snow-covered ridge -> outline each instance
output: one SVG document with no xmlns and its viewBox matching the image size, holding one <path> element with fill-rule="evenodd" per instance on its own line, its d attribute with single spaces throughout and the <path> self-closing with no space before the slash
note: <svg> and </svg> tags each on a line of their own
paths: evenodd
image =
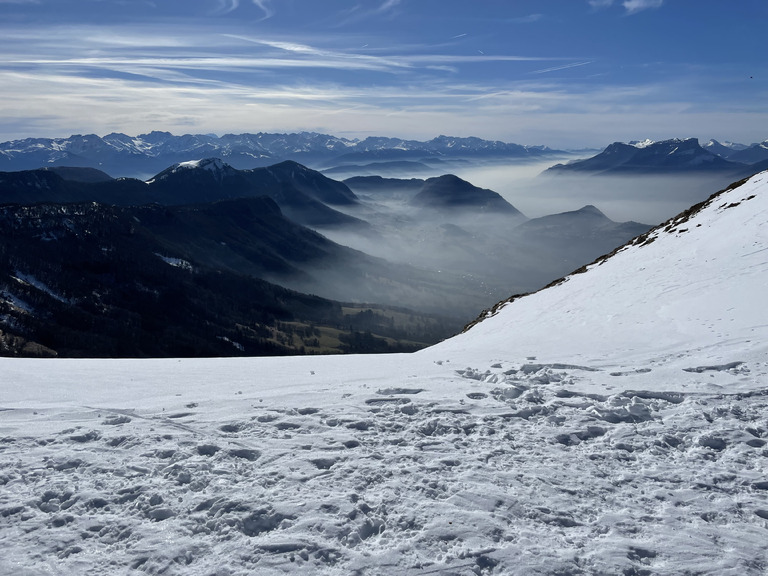
<svg viewBox="0 0 768 576">
<path fill-rule="evenodd" d="M 199 168 L 213 172 L 217 172 L 223 169 L 225 165 L 221 159 L 217 158 L 204 159 L 194 160 L 178 163 L 171 169 L 174 171 L 182 169 L 195 169 Z"/>
<path fill-rule="evenodd" d="M 684 334 L 670 334 L 690 322 L 684 331 L 701 339 L 711 331 L 695 328 L 696 323 L 712 315 L 722 315 L 721 306 L 704 303 L 713 297 L 719 305 L 724 295 L 744 295 L 730 311 L 740 310 L 742 321 L 749 323 L 756 320 L 749 306 L 757 306 L 758 295 L 765 282 L 762 272 L 768 237 L 760 233 L 761 228 L 768 225 L 768 172 L 763 172 L 734 187 L 715 194 L 706 201 L 658 226 L 607 256 L 538 292 L 502 303 L 486 314 L 486 318 L 469 331 L 471 338 L 489 344 L 488 332 L 498 333 L 503 347 L 513 346 L 519 340 L 524 350 L 530 347 L 527 341 L 547 340 L 536 326 L 550 326 L 560 323 L 554 316 L 566 310 L 561 334 L 571 345 L 604 350 L 638 339 L 645 345 L 650 345 L 662 334 L 668 335 L 660 341 L 685 342 Z M 600 320 L 600 330 L 585 341 L 584 334 L 567 334 L 582 329 L 567 322 L 571 317 Z M 675 296 L 691 293 L 691 278 L 708 288 L 699 298 L 682 297 L 680 301 L 661 303 Z M 696 320 L 687 317 L 679 319 L 671 327 L 661 310 L 695 312 Z M 527 327 L 525 335 L 513 327 L 519 322 Z M 702 306 L 701 310 L 689 310 L 695 301 Z M 757 268 L 743 269 L 751 259 Z M 750 227 L 739 224 L 742 219 L 750 221 Z M 455 341 L 462 341 L 466 336 L 458 336 Z"/>
<path fill-rule="evenodd" d="M 210 157 L 206 158 L 186 161 L 175 164 L 162 172 L 152 179 L 145 182 L 150 185 L 157 180 L 166 178 L 168 175 L 190 170 L 203 170 L 211 173 L 216 180 L 221 182 L 227 174 L 236 172 L 236 170 L 219 158 Z"/>
<path fill-rule="evenodd" d="M 707 148 L 717 147 L 718 145 L 736 151 L 745 149 L 747 146 L 743 144 L 726 141 L 720 142 L 711 138 L 706 144 L 702 145 L 702 147 Z"/>
<path fill-rule="evenodd" d="M 654 145 L 674 145 L 678 144 L 696 142 L 698 143 L 698 138 L 674 138 L 666 140 L 656 141 L 650 139 L 646 139 L 642 141 L 630 141 L 628 144 L 635 147 L 640 149 L 647 148 Z"/>
</svg>

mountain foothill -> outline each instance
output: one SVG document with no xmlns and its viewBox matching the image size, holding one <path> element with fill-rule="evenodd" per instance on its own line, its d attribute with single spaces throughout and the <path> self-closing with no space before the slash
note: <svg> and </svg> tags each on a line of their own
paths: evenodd
<svg viewBox="0 0 768 576">
<path fill-rule="evenodd" d="M 412 351 L 450 337 L 481 310 L 513 294 L 534 291 L 647 231 L 651 225 L 612 221 L 595 206 L 534 218 L 527 217 L 496 192 L 476 186 L 450 173 L 422 179 L 368 175 L 336 180 L 285 155 L 333 164 L 382 160 L 391 168 L 393 158 L 406 158 L 438 164 L 459 148 L 465 159 L 547 155 L 548 149 L 442 137 L 426 143 L 389 139 L 344 140 L 308 134 L 269 138 L 265 135 L 192 139 L 193 149 L 185 149 L 168 133 L 154 133 L 133 139 L 114 134 L 97 141 L 112 146 L 84 146 L 83 137 L 70 137 L 70 148 L 59 143 L 46 153 L 46 141 L 0 143 L 0 165 L 12 169 L 0 173 L 0 356 L 127 357 L 220 356 Z M 592 159 L 553 167 L 549 172 L 635 170 L 654 161 L 660 170 L 718 170 L 735 174 L 746 165 L 715 154 L 717 146 L 700 147 L 695 140 L 639 145 L 612 145 Z M 173 155 L 185 158 L 147 178 L 110 176 L 103 168 L 116 165 L 124 154 L 123 165 L 138 173 Z M 260 167 L 234 168 L 229 159 L 244 160 L 248 143 L 252 161 L 280 160 Z M 221 151 L 220 141 L 228 141 L 230 153 L 190 160 L 194 152 Z M 37 161 L 45 168 L 18 169 Z M 759 145 L 748 158 L 760 157 Z"/>
</svg>

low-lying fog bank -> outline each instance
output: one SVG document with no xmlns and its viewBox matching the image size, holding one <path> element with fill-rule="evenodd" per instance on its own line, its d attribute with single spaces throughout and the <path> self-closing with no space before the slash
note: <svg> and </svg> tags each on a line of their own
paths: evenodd
<svg viewBox="0 0 768 576">
<path fill-rule="evenodd" d="M 578 209 L 589 204 L 594 205 L 614 221 L 632 221 L 654 224 L 663 222 L 693 204 L 704 200 L 712 193 L 725 187 L 734 180 L 733 176 L 718 174 L 696 175 L 636 175 L 626 176 L 576 175 L 558 176 L 542 175 L 543 171 L 556 163 L 551 159 L 545 162 L 512 164 L 456 165 L 454 173 L 480 187 L 493 189 L 526 215 L 531 218 Z"/>
</svg>

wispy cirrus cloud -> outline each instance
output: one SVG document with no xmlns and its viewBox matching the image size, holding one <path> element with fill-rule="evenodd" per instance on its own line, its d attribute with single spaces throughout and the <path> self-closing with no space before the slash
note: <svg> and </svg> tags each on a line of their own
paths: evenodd
<svg viewBox="0 0 768 576">
<path fill-rule="evenodd" d="M 647 9 L 660 8 L 663 4 L 664 0 L 625 0 L 620 3 L 625 9 L 628 14 L 633 14 Z M 614 4 L 614 0 L 588 0 L 589 5 L 596 9 L 602 9 L 610 7 Z"/>
<path fill-rule="evenodd" d="M 337 26 L 344 26 L 373 18 L 379 18 L 383 16 L 393 16 L 397 13 L 397 9 L 402 5 L 402 0 L 384 0 L 383 2 L 374 7 L 357 4 L 350 8 L 342 11 L 338 14 L 338 19 Z"/>
<path fill-rule="evenodd" d="M 622 4 L 629 14 L 633 14 L 640 11 L 648 9 L 658 8 L 662 6 L 664 0 L 625 0 Z"/>
<path fill-rule="evenodd" d="M 117 26 L 113 27 L 75 26 L 45 29 L 23 28 L 7 31 L 5 53 L 0 55 L 0 68 L 61 70 L 68 74 L 112 75 L 123 73 L 156 78 L 160 70 L 181 72 L 190 80 L 231 73 L 293 75 L 299 67 L 321 79 L 324 70 L 336 72 L 363 72 L 392 75 L 453 74 L 479 63 L 508 63 L 536 61 L 570 62 L 575 59 L 567 57 L 546 57 L 503 54 L 446 54 L 430 45 L 388 45 L 377 51 L 363 51 L 337 46 L 334 36 L 313 38 L 318 44 L 298 41 L 290 37 L 274 37 L 222 32 L 200 36 L 195 28 L 177 27 L 174 35 L 166 35 L 150 27 Z"/>
<path fill-rule="evenodd" d="M 239 7 L 239 0 L 218 0 L 218 6 L 214 13 L 226 14 L 231 12 L 235 10 Z"/>
<path fill-rule="evenodd" d="M 216 14 L 228 14 L 233 12 L 240 8 L 241 0 L 217 0 L 218 6 L 214 12 Z M 270 0 L 250 0 L 263 14 L 261 20 L 265 20 L 270 18 L 275 15 L 275 11 Z"/>
<path fill-rule="evenodd" d="M 252 0 L 253 4 L 257 6 L 264 14 L 262 21 L 270 18 L 275 14 L 275 10 L 272 5 L 270 0 Z"/>
<path fill-rule="evenodd" d="M 402 3 L 402 0 L 385 0 L 375 11 L 379 13 L 384 13 L 396 7 Z"/>
<path fill-rule="evenodd" d="M 515 24 L 524 24 L 531 23 L 539 21 L 543 19 L 544 15 L 540 13 L 535 13 L 524 16 L 508 19 L 507 22 Z"/>
</svg>

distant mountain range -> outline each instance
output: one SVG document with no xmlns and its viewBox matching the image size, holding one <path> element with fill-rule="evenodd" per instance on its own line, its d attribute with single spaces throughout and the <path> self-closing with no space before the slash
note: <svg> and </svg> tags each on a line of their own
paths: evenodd
<svg viewBox="0 0 768 576">
<path fill-rule="evenodd" d="M 102 137 L 95 135 L 74 135 L 67 138 L 31 138 L 0 143 L 0 170 L 15 171 L 58 166 L 94 167 L 115 176 L 128 176 L 145 178 L 162 170 L 167 166 L 187 161 L 213 157 L 221 158 L 233 167 L 247 169 L 272 165 L 285 160 L 295 160 L 307 165 L 325 166 L 366 162 L 431 160 L 469 158 L 541 158 L 562 153 L 543 146 L 526 146 L 471 137 L 465 138 L 440 136 L 426 142 L 373 136 L 362 140 L 341 138 L 329 135 L 307 132 L 288 134 L 267 134 L 187 135 L 177 136 L 167 132 L 155 131 L 134 137 L 115 132 Z"/>
<path fill-rule="evenodd" d="M 214 135 L 210 134 L 189 134 L 178 136 L 168 132 L 155 131 L 137 136 L 113 133 L 102 137 L 97 135 L 73 135 L 66 138 L 30 138 L 0 143 L 0 171 L 31 170 L 46 167 L 88 167 L 116 176 L 146 179 L 172 165 L 208 158 L 219 158 L 236 169 L 250 169 L 270 166 L 290 160 L 340 176 L 420 174 L 434 173 L 443 163 L 472 162 L 483 160 L 542 160 L 566 156 L 567 152 L 542 146 L 530 146 L 471 137 L 439 136 L 427 141 L 372 136 L 361 140 L 311 132 L 284 134 L 267 133 Z M 616 171 L 628 172 L 716 171 L 739 170 L 740 166 L 768 160 L 768 141 L 750 145 L 712 140 L 701 147 L 696 139 L 675 139 L 658 142 L 613 143 L 594 158 L 554 166 L 553 171 L 595 172 Z M 725 164 L 716 159 L 726 160 L 732 164 Z"/>
<path fill-rule="evenodd" d="M 734 177 L 741 177 L 753 174 L 764 169 L 761 162 L 768 161 L 768 144 L 764 143 L 747 147 L 731 144 L 727 146 L 712 140 L 703 148 L 695 137 L 686 139 L 674 139 L 656 142 L 648 141 L 625 144 L 620 142 L 613 143 L 600 153 L 590 158 L 572 161 L 565 164 L 558 164 L 546 170 L 544 174 L 573 173 L 614 174 L 663 174 L 686 173 L 721 173 Z"/>
</svg>

